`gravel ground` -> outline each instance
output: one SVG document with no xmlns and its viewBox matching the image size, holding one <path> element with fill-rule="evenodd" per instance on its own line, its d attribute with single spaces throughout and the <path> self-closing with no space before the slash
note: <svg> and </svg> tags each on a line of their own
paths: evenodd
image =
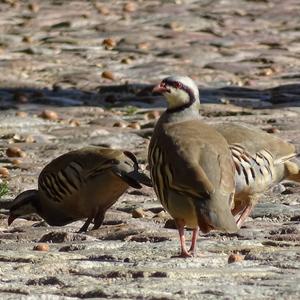
<svg viewBox="0 0 300 300">
<path fill-rule="evenodd" d="M 63 227 L 49 227 L 37 217 L 16 220 L 11 227 L 7 228 L 7 210 L 10 200 L 23 190 L 36 187 L 39 172 L 50 160 L 67 151 L 90 145 L 103 145 L 131 150 L 137 155 L 142 168 L 147 168 L 147 148 L 154 124 L 164 107 L 163 98 L 151 94 L 151 87 L 166 75 L 185 74 L 194 78 L 200 88 L 203 119 L 209 123 L 237 121 L 255 125 L 294 143 L 300 154 L 300 18 L 300 2 L 296 0 L 215 0 L 191 1 L 187 0 L 111 1 L 35 1 L 1 0 L 0 8 L 0 180 L 7 183 L 10 192 L 0 199 L 0 299 L 7 299 L 183 299 L 300 299 L 300 293 L 300 186 L 288 182 L 266 193 L 238 234 L 228 235 L 216 232 L 199 236 L 197 257 L 189 259 L 174 258 L 179 250 L 177 231 L 170 227 L 169 217 L 163 210 L 152 189 L 146 187 L 139 191 L 129 189 L 108 212 L 102 227 L 84 234 L 75 233 L 84 223 L 79 221 Z M 16 157 L 7 157 L 7 150 L 13 146 Z M 47 251 L 35 251 L 38 244 Z"/>
</svg>

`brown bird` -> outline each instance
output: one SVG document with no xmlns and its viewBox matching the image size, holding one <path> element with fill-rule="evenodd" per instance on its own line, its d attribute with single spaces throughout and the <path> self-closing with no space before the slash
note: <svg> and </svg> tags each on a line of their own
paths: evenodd
<svg viewBox="0 0 300 300">
<path fill-rule="evenodd" d="M 166 77 L 153 91 L 163 94 L 167 102 L 167 109 L 161 116 L 156 125 L 150 142 L 148 156 L 151 175 L 155 191 L 163 206 L 175 220 L 179 233 L 182 257 L 188 257 L 194 255 L 199 227 L 201 231 L 206 233 L 212 229 L 216 229 L 228 232 L 236 232 L 238 228 L 231 212 L 231 206 L 233 201 L 235 188 L 235 173 L 233 159 L 228 145 L 224 137 L 213 128 L 200 120 L 199 109 L 200 104 L 198 88 L 191 78 L 183 76 Z M 193 232 L 191 248 L 187 250 L 185 242 L 184 226 L 192 228 Z"/>
<path fill-rule="evenodd" d="M 49 225 L 60 226 L 85 218 L 87 219 L 80 231 L 86 231 L 93 219 L 94 225 L 93 229 L 97 229 L 101 226 L 106 212 L 130 186 L 138 189 L 142 188 L 141 183 L 148 186 L 152 186 L 151 180 L 145 175 L 139 172 L 137 159 L 131 152 L 98 147 L 87 147 L 79 150 L 69 152 L 55 159 L 44 168 L 38 178 L 38 190 L 28 190 L 23 192 L 12 201 L 8 222 L 9 226 L 16 218 L 33 213 L 40 215 Z"/>
<path fill-rule="evenodd" d="M 232 123 L 222 123 L 214 126 L 218 132 L 222 134 L 230 145 L 231 151 L 235 166 L 236 172 L 235 178 L 236 182 L 236 191 L 234 201 L 234 206 L 232 213 L 239 216 L 237 220 L 237 224 L 240 228 L 249 215 L 263 193 L 283 180 L 290 180 L 300 182 L 300 173 L 298 164 L 292 160 L 296 155 L 295 149 L 294 145 L 290 144 L 275 136 L 249 125 Z"/>
</svg>

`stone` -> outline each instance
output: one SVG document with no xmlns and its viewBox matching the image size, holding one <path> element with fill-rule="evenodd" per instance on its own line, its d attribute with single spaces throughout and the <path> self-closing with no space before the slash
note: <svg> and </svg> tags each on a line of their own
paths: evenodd
<svg viewBox="0 0 300 300">
<path fill-rule="evenodd" d="M 23 190 L 37 188 L 39 172 L 49 161 L 66 152 L 88 145 L 100 145 L 129 150 L 135 153 L 143 168 L 147 168 L 147 148 L 156 122 L 166 106 L 163 97 L 152 93 L 153 88 L 165 75 L 186 74 L 194 78 L 198 85 L 201 97 L 201 112 L 203 120 L 211 124 L 219 122 L 241 122 L 254 125 L 292 142 L 300 154 L 299 21 L 299 1 L 290 0 L 280 1 L 194 1 L 172 0 L 140 1 L 78 1 L 70 0 L 30 1 L 6 0 L 0 2 L 0 168 L 8 168 L 9 177 L 1 177 L 0 184 L 5 190 L 0 200 L 0 285 L 1 299 L 31 298 L 72 299 L 79 298 L 140 299 L 278 299 L 300 299 L 299 272 L 299 224 L 300 218 L 299 185 L 286 183 L 261 196 L 258 204 L 237 234 L 227 234 L 216 231 L 205 234 L 199 233 L 196 256 L 190 259 L 175 258 L 179 252 L 178 234 L 174 220 L 164 211 L 152 188 L 144 187 L 137 192 L 130 188 L 107 212 L 101 228 L 82 234 L 76 233 L 83 224 L 83 220 L 59 227 L 42 225 L 34 215 L 16 220 L 12 227 L 7 228 L 7 218 L 10 201 Z M 26 157 L 6 157 L 5 150 L 16 146 L 26 153 Z M 54 111 L 59 117 L 55 120 L 40 118 L 39 114 L 45 110 Z M 245 261 L 228 264 L 230 254 L 245 256 Z M 138 207 L 144 212 L 144 218 L 132 218 L 132 211 Z M 33 247 L 43 243 L 49 245 L 49 251 L 33 251 Z M 192 233 L 188 227 L 186 233 L 187 244 L 190 245 Z M 104 71 L 110 71 L 108 78 L 101 77 Z M 29 8 L 30 2 L 38 6 Z"/>
<path fill-rule="evenodd" d="M 33 247 L 33 250 L 38 251 L 49 251 L 49 245 L 44 243 L 40 243 L 36 245 Z"/>
</svg>

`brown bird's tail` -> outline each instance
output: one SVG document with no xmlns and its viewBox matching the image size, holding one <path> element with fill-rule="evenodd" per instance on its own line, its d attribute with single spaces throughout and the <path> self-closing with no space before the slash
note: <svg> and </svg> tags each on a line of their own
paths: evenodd
<svg viewBox="0 0 300 300">
<path fill-rule="evenodd" d="M 288 161 L 286 162 L 285 163 L 285 167 L 286 179 L 289 180 L 294 181 L 300 183 L 300 169 L 299 165 L 296 162 Z"/>
<path fill-rule="evenodd" d="M 129 151 L 123 151 L 124 155 L 128 157 L 133 163 L 133 170 L 130 172 L 120 172 L 122 177 L 130 186 L 138 189 L 142 188 L 142 184 L 149 187 L 153 187 L 152 181 L 151 180 L 147 175 L 140 171 L 139 166 L 137 159 L 134 154 Z"/>
<path fill-rule="evenodd" d="M 214 229 L 229 233 L 234 233 L 238 231 L 238 228 L 235 220 L 231 212 L 229 205 L 228 199 L 228 195 L 222 195 L 212 195 L 211 199 L 206 202 L 198 203 L 198 211 L 201 213 L 198 217 L 198 223 L 201 231 L 205 233 L 210 231 L 210 229 Z"/>
<path fill-rule="evenodd" d="M 225 209 L 221 211 L 219 209 L 218 212 L 214 210 L 213 209 L 210 213 L 210 218 L 213 224 L 216 228 L 216 229 L 229 233 L 234 233 L 238 231 L 238 228 L 235 220 L 229 209 Z"/>
<path fill-rule="evenodd" d="M 134 174 L 134 178 L 140 183 L 144 185 L 149 187 L 153 187 L 153 185 L 151 179 L 145 174 L 139 171 Z"/>
</svg>

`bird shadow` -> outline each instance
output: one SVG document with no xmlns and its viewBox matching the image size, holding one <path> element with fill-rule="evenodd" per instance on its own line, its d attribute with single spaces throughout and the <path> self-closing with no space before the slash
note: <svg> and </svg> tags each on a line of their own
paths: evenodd
<svg viewBox="0 0 300 300">
<path fill-rule="evenodd" d="M 137 83 L 99 86 L 92 91 L 86 91 L 82 89 L 70 88 L 63 88 L 59 86 L 55 86 L 51 89 L 47 88 L 21 87 L 0 87 L 0 110 L 13 109 L 17 109 L 21 105 L 29 105 L 33 107 L 42 105 L 63 107 L 74 106 L 97 106 L 109 109 L 115 107 L 135 106 L 141 108 L 165 107 L 165 103 L 162 96 L 152 93 L 153 85 Z M 200 87 L 201 102 L 204 103 L 224 104 L 229 103 L 242 107 L 257 109 L 280 107 L 300 106 L 300 84 L 287 84 L 278 86 L 268 89 L 258 89 L 245 87 L 231 86 L 227 86 L 220 88 L 212 88 Z"/>
</svg>

